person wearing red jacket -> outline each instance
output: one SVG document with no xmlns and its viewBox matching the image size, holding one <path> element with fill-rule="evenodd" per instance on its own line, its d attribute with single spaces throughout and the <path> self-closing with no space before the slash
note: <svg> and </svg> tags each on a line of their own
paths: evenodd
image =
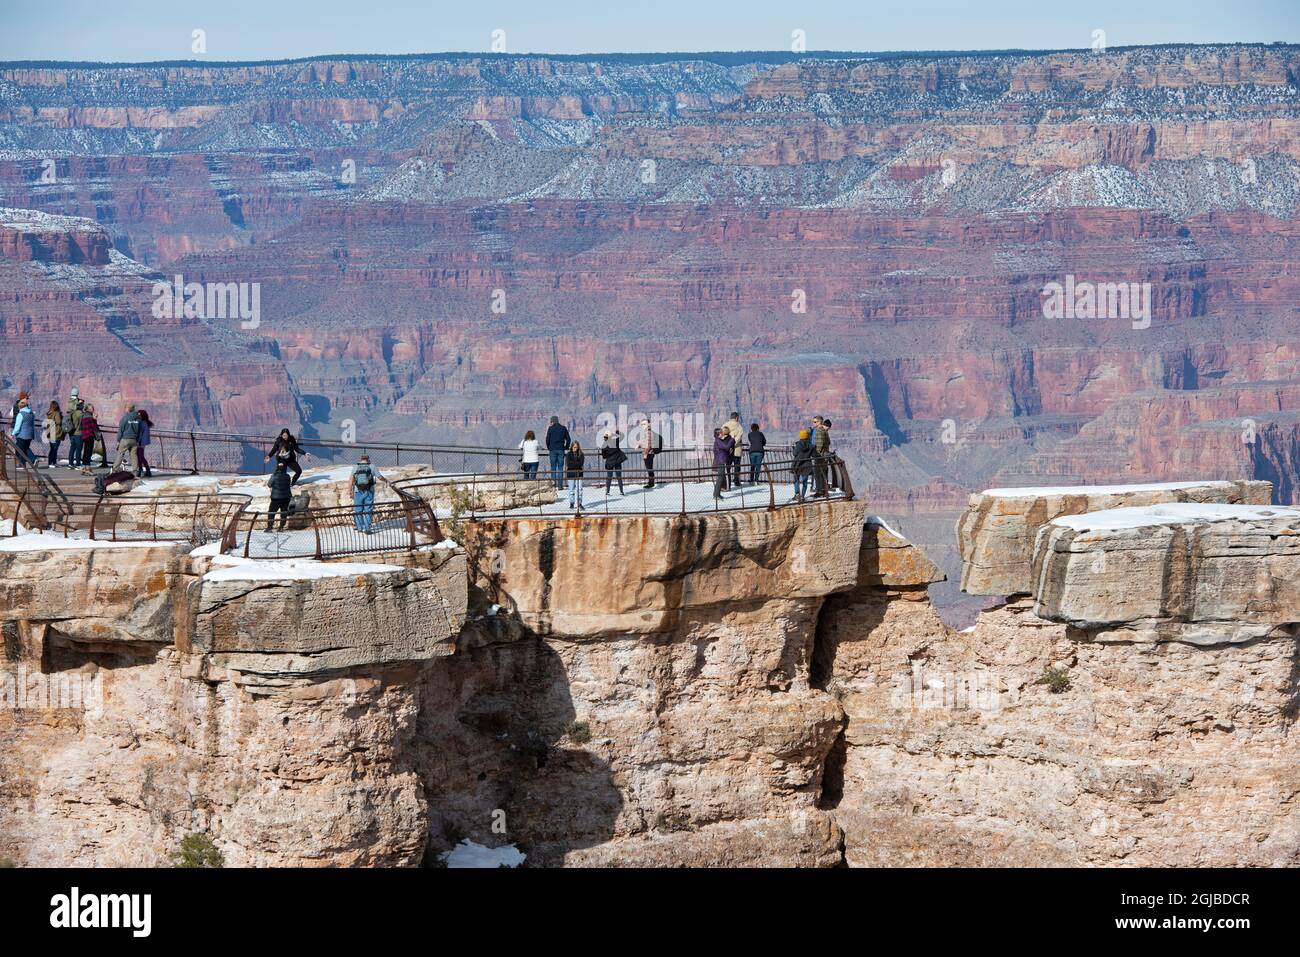
<svg viewBox="0 0 1300 957">
<path fill-rule="evenodd" d="M 81 465 L 84 471 L 90 469 L 96 441 L 100 438 L 100 432 L 95 414 L 93 405 L 86 404 L 81 421 L 82 455 Z"/>
</svg>

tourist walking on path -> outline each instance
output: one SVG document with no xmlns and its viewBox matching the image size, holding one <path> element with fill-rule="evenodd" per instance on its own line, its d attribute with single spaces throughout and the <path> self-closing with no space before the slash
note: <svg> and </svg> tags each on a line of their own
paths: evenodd
<svg viewBox="0 0 1300 957">
<path fill-rule="evenodd" d="M 133 474 L 138 474 L 137 469 L 135 452 L 138 446 L 139 428 L 140 422 L 134 403 L 129 403 L 126 412 L 119 421 L 118 432 L 118 439 L 112 467 L 110 473 L 124 469 L 129 462 Z"/>
<path fill-rule="evenodd" d="M 369 456 L 362 455 L 358 464 L 353 470 L 349 483 L 349 493 L 353 496 L 354 512 L 354 527 L 363 534 L 370 534 L 372 530 L 375 492 L 375 487 L 382 477 L 378 471 L 371 466 Z"/>
<path fill-rule="evenodd" d="M 35 421 L 34 414 L 29 405 L 25 391 L 19 397 L 14 406 L 12 422 L 12 435 L 20 456 L 27 464 L 35 464 L 35 458 L 30 448 L 32 440 L 35 436 Z"/>
<path fill-rule="evenodd" d="M 800 430 L 798 441 L 793 445 L 792 466 L 791 465 L 794 482 L 794 496 L 796 501 L 803 502 L 806 497 L 812 470 L 813 447 L 809 435 L 809 430 Z"/>
<path fill-rule="evenodd" d="M 653 431 L 649 418 L 642 420 L 642 434 L 639 447 L 643 458 L 643 462 L 647 475 L 647 481 L 643 488 L 650 489 L 655 487 L 654 461 L 657 453 L 662 450 L 662 437 Z"/>
<path fill-rule="evenodd" d="M 277 462 L 284 462 L 287 470 L 292 474 L 291 484 L 296 484 L 301 476 L 303 468 L 298 464 L 297 457 L 299 453 L 305 458 L 310 457 L 310 453 L 306 452 L 299 444 L 288 428 L 284 428 L 280 432 L 271 449 L 264 458 L 269 462 L 273 457 Z"/>
<path fill-rule="evenodd" d="M 606 482 L 605 491 L 607 498 L 610 492 L 613 479 L 616 473 L 620 495 L 624 494 L 622 467 L 628 456 L 621 447 L 622 434 L 616 430 L 612 435 L 608 431 L 604 433 L 600 454 L 606 471 Z"/>
<path fill-rule="evenodd" d="M 732 452 L 735 446 L 735 441 L 732 437 L 729 430 L 725 428 L 714 429 L 713 460 L 715 479 L 712 497 L 716 500 L 721 499 L 723 490 L 727 487 L 728 473 L 730 467 Z"/>
<path fill-rule="evenodd" d="M 284 461 L 276 462 L 275 470 L 267 480 L 267 484 L 270 489 L 270 504 L 267 516 L 266 532 L 271 532 L 275 514 L 280 512 L 279 530 L 284 531 L 290 512 L 292 497 L 292 482 Z"/>
<path fill-rule="evenodd" d="M 81 467 L 83 454 L 83 444 L 81 432 L 81 422 L 84 409 L 84 405 L 79 397 L 78 389 L 73 387 L 64 413 L 65 429 L 69 442 L 68 467 L 73 468 Z"/>
<path fill-rule="evenodd" d="M 585 457 L 579 442 L 573 441 L 564 457 L 564 474 L 568 482 L 568 499 L 570 508 L 581 511 L 582 505 L 582 486 L 585 462 Z"/>
<path fill-rule="evenodd" d="M 566 454 L 569 450 L 571 445 L 571 437 L 567 428 L 560 424 L 557 416 L 551 415 L 548 429 L 545 436 L 545 445 L 548 451 L 551 476 L 557 490 L 564 487 L 566 459 Z"/>
<path fill-rule="evenodd" d="M 52 400 L 47 411 L 44 426 L 44 436 L 48 445 L 47 466 L 52 469 L 58 466 L 58 451 L 64 437 L 64 417 L 61 409 L 57 401 Z"/>
<path fill-rule="evenodd" d="M 100 431 L 95 413 L 94 406 L 88 403 L 83 407 L 80 430 L 82 441 L 82 453 L 81 462 L 83 470 L 89 470 L 92 465 L 92 460 L 96 445 L 100 440 Z M 106 465 L 106 454 L 104 460 Z"/>
<path fill-rule="evenodd" d="M 533 431 L 528 430 L 519 446 L 522 453 L 521 458 L 521 464 L 525 479 L 536 480 L 539 467 L 539 444 Z"/>
<path fill-rule="evenodd" d="M 140 410 L 138 414 L 139 418 L 139 425 L 138 444 L 136 449 L 137 469 L 137 474 L 152 477 L 151 466 L 147 460 L 145 450 L 151 441 L 151 431 L 153 424 L 145 410 Z"/>
<path fill-rule="evenodd" d="M 750 484 L 757 484 L 759 480 L 762 464 L 765 456 L 766 438 L 758 423 L 752 423 L 747 438 L 750 467 Z"/>
</svg>

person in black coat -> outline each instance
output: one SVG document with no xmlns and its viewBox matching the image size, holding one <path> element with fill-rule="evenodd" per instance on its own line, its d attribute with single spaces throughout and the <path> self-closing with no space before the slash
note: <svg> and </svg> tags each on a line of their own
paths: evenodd
<svg viewBox="0 0 1300 957">
<path fill-rule="evenodd" d="M 287 428 L 281 431 L 269 453 L 265 456 L 265 460 L 269 461 L 274 457 L 278 463 L 284 463 L 288 471 L 292 473 L 292 479 L 291 484 L 296 484 L 303 470 L 297 461 L 297 455 L 301 454 L 304 458 L 310 457 L 310 453 L 306 452 Z"/>
<path fill-rule="evenodd" d="M 582 488 L 585 460 L 585 456 L 579 442 L 573 442 L 565 456 L 565 472 L 568 482 L 569 507 L 580 511 L 582 506 Z"/>
<path fill-rule="evenodd" d="M 571 437 L 567 428 L 559 423 L 558 417 L 553 415 L 550 419 L 550 423 L 545 436 L 545 446 L 548 451 L 551 476 L 557 489 L 563 489 L 565 477 L 565 454 L 571 447 Z"/>
<path fill-rule="evenodd" d="M 621 449 L 621 432 L 616 431 L 612 434 L 608 432 L 604 433 L 600 454 L 607 474 L 605 493 L 609 495 L 614 475 L 617 474 L 617 478 L 620 495 L 624 493 L 622 470 L 623 465 L 627 458 L 625 451 Z"/>
<path fill-rule="evenodd" d="M 749 452 L 750 470 L 750 478 L 751 484 L 758 484 L 762 463 L 765 457 L 766 437 L 760 429 L 758 423 L 752 423 L 751 428 L 747 435 L 747 443 Z"/>
<path fill-rule="evenodd" d="M 291 488 L 292 484 L 285 461 L 278 461 L 274 471 L 268 479 L 267 484 L 271 490 L 270 506 L 268 512 L 266 531 L 271 532 L 275 514 L 280 512 L 279 530 L 284 531 L 290 511 L 292 496 Z"/>
</svg>

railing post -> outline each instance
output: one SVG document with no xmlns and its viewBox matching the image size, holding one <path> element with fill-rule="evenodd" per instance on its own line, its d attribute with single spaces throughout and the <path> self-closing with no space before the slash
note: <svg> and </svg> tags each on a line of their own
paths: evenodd
<svg viewBox="0 0 1300 957">
<path fill-rule="evenodd" d="M 194 431 L 189 432 L 192 455 L 192 463 L 191 474 L 198 474 L 197 463 L 197 451 Z"/>
<path fill-rule="evenodd" d="M 95 540 L 95 527 L 100 506 L 104 497 L 101 495 L 96 501 L 95 506 L 92 512 L 91 521 L 88 530 L 89 540 Z"/>
<path fill-rule="evenodd" d="M 414 551 L 417 547 L 416 536 L 414 522 L 412 517 L 410 505 L 403 500 L 399 498 L 399 503 L 402 507 L 409 537 L 409 550 Z"/>
<path fill-rule="evenodd" d="M 320 533 L 319 520 L 313 515 L 312 524 L 315 536 L 315 559 L 319 561 L 323 560 L 322 546 Z"/>
<path fill-rule="evenodd" d="M 775 495 L 775 484 L 771 468 L 764 461 L 763 467 L 767 477 L 769 488 L 769 505 L 768 510 L 773 512 L 776 508 Z"/>
</svg>

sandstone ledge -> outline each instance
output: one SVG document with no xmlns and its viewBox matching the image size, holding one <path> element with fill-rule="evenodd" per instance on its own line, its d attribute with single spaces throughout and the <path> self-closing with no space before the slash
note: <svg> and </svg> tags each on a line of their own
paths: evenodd
<svg viewBox="0 0 1300 957">
<path fill-rule="evenodd" d="M 956 529 L 962 564 L 961 589 L 969 594 L 1000 596 L 1033 593 L 1034 580 L 1031 568 L 1037 531 L 1057 516 L 1086 513 L 1119 507 L 1151 505 L 1168 502 L 1193 502 L 1268 505 L 1272 494 L 1271 482 L 1235 480 L 1119 486 L 1085 486 L 1052 488 L 994 489 L 972 495 Z"/>
</svg>

